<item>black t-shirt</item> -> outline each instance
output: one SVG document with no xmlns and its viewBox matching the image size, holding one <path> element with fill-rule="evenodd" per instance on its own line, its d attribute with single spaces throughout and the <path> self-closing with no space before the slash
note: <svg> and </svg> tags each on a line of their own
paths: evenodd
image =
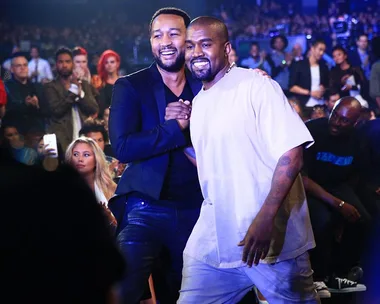
<svg viewBox="0 0 380 304">
<path fill-rule="evenodd" d="M 355 130 L 348 134 L 337 136 L 330 135 L 329 131 L 327 118 L 319 118 L 305 123 L 314 139 L 315 143 L 309 148 L 304 151 L 304 170 L 307 176 L 317 183 L 322 186 L 331 186 L 338 185 L 347 181 L 356 173 L 360 166 L 359 164 L 361 151 L 361 146 L 358 134 Z"/>
<path fill-rule="evenodd" d="M 184 153 L 183 148 L 179 148 L 170 152 L 169 153 L 169 163 L 162 189 L 160 199 L 173 201 L 186 202 L 199 205 L 203 199 L 201 192 L 196 168 L 189 160 Z M 187 82 L 183 91 L 178 98 L 169 88 L 165 86 L 166 104 L 177 101 L 180 99 L 191 101 L 194 96 Z M 188 128 L 183 131 L 185 136 L 190 137 Z"/>
</svg>

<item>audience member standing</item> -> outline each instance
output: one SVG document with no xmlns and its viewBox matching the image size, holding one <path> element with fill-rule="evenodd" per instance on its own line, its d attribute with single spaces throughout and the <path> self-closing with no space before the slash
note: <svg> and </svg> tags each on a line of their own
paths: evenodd
<svg viewBox="0 0 380 304">
<path fill-rule="evenodd" d="M 367 80 L 369 80 L 370 76 L 371 63 L 372 59 L 369 52 L 368 51 L 368 36 L 365 34 L 360 34 L 356 40 L 356 47 L 350 52 L 349 53 L 349 60 L 352 65 L 361 67 Z"/>
<path fill-rule="evenodd" d="M 91 83 L 91 74 L 88 65 L 88 54 L 86 50 L 82 47 L 76 46 L 72 51 L 73 57 L 74 69 L 78 75 L 82 78 L 80 79 L 85 80 L 89 83 Z"/>
<path fill-rule="evenodd" d="M 31 128 L 39 128 L 40 130 L 44 130 L 45 126 L 41 108 L 41 100 L 42 98 L 37 86 L 28 79 L 28 62 L 25 56 L 20 53 L 15 53 L 11 61 L 11 66 L 12 78 L 4 82 L 7 93 L 8 101 L 6 107 L 6 112 L 4 117 L 4 121 L 6 120 L 11 121 L 17 125 L 21 133 L 24 134 Z"/>
<path fill-rule="evenodd" d="M 352 66 L 348 60 L 348 56 L 347 52 L 344 48 L 340 46 L 334 47 L 332 52 L 334 61 L 335 61 L 336 65 L 335 67 L 331 69 L 330 76 L 330 88 L 340 89 L 340 96 L 344 97 L 349 96 L 355 97 L 364 107 L 368 107 L 368 82 L 360 66 Z"/>
<path fill-rule="evenodd" d="M 111 104 L 113 86 L 116 81 L 119 77 L 120 60 L 120 56 L 115 52 L 111 50 L 105 50 L 100 57 L 99 62 L 97 67 L 98 75 L 101 81 L 100 87 L 98 88 L 99 92 L 99 107 L 100 105 L 99 113 L 99 117 L 102 118 L 104 114 L 104 110 L 110 106 Z"/>
<path fill-rule="evenodd" d="M 301 101 L 303 106 L 310 109 L 315 106 L 324 104 L 324 94 L 326 89 L 329 85 L 329 71 L 326 65 L 321 60 L 326 48 L 325 42 L 321 40 L 316 40 L 310 49 L 310 54 L 308 58 L 296 62 L 291 66 L 290 73 L 289 87 L 291 92 Z"/>
<path fill-rule="evenodd" d="M 289 84 L 289 68 L 292 62 L 292 56 L 285 51 L 288 45 L 288 41 L 286 37 L 282 35 L 279 35 L 272 38 L 270 44 L 270 45 L 273 50 L 267 57 L 268 62 L 271 68 L 271 75 L 273 79 L 277 81 L 283 90 L 286 95 L 288 94 Z"/>
<path fill-rule="evenodd" d="M 46 101 L 49 104 L 50 118 L 48 130 L 51 133 L 55 133 L 62 146 L 63 151 L 66 151 L 67 146 L 76 138 L 77 138 L 83 122 L 88 117 L 98 112 L 98 106 L 92 91 L 93 91 L 91 86 L 87 81 L 79 79 L 77 75 L 73 73 L 73 59 L 72 52 L 66 48 L 59 48 L 56 53 L 56 60 L 57 78 L 51 82 L 46 84 L 44 88 Z"/>
<path fill-rule="evenodd" d="M 34 83 L 46 83 L 52 80 L 53 80 L 53 76 L 50 65 L 48 61 L 40 57 L 39 50 L 40 49 L 36 46 L 32 46 L 30 52 L 31 58 L 32 58 L 29 62 L 28 66 L 29 72 L 28 71 L 30 80 Z"/>
</svg>

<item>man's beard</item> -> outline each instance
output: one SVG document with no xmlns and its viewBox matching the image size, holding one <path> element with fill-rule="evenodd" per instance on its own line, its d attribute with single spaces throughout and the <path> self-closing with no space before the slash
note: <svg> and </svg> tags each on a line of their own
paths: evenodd
<svg viewBox="0 0 380 304">
<path fill-rule="evenodd" d="M 185 56 L 184 52 L 180 52 L 174 63 L 170 64 L 171 65 L 164 64 L 159 56 L 154 55 L 154 58 L 158 66 L 164 70 L 168 72 L 177 72 L 181 70 L 184 67 L 185 63 Z"/>
<path fill-rule="evenodd" d="M 211 67 L 210 67 L 206 70 L 201 71 L 197 70 L 193 70 L 192 64 L 190 67 L 190 70 L 194 78 L 201 81 L 209 81 L 213 80 L 215 76 L 213 75 L 212 74 Z"/>
<path fill-rule="evenodd" d="M 65 71 L 59 70 L 57 71 L 59 76 L 62 78 L 66 78 L 66 79 L 70 77 L 72 75 L 72 71 Z"/>
</svg>

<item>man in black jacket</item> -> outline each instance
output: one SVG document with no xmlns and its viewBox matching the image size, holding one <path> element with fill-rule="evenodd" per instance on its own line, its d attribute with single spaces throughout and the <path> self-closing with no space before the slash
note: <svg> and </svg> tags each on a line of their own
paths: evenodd
<svg viewBox="0 0 380 304">
<path fill-rule="evenodd" d="M 324 101 L 323 97 L 326 89 L 329 83 L 329 71 L 327 67 L 321 59 L 326 49 L 326 45 L 324 41 L 320 40 L 316 40 L 313 44 L 310 50 L 310 55 L 309 57 L 295 63 L 291 68 L 289 84 L 290 92 L 294 94 L 301 102 L 304 107 L 309 108 L 318 105 L 323 105 Z"/>
<path fill-rule="evenodd" d="M 40 106 L 41 100 L 40 87 L 37 85 L 29 81 L 28 76 L 28 62 L 25 56 L 21 53 L 16 53 L 12 56 L 11 65 L 12 78 L 4 82 L 8 99 L 4 120 L 12 121 L 12 123 L 16 123 L 19 128 L 21 133 L 25 133 L 29 128 L 36 128 L 44 130 L 44 122 Z"/>
</svg>

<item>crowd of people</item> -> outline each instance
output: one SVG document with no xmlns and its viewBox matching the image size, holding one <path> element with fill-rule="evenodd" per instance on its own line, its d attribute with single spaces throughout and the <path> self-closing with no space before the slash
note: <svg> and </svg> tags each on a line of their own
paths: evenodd
<svg viewBox="0 0 380 304">
<path fill-rule="evenodd" d="M 3 168 L 35 173 L 44 181 L 44 172 L 58 181 L 60 172 L 84 181 L 79 188 L 88 190 L 86 204 L 99 205 L 94 218 L 101 214 L 103 219 L 99 232 L 115 261 L 106 267 L 112 267 L 102 283 L 104 303 L 118 297 L 125 303 L 153 303 L 156 299 L 161 303 L 237 303 L 252 289 L 261 303 L 316 303 L 335 294 L 365 292 L 369 301 L 375 299 L 377 291 L 371 274 L 375 265 L 366 265 L 365 260 L 374 245 L 372 237 L 380 212 L 379 120 L 380 108 L 380 37 L 376 37 L 378 16 L 365 13 L 357 16 L 372 32 L 359 32 L 353 49 L 337 44 L 331 49 L 332 61 L 326 61 L 325 55 L 330 43 L 323 39 L 312 39 L 307 50 L 296 44 L 287 52 L 288 40 L 284 34 L 298 33 L 291 20 L 315 21 L 295 15 L 281 23 L 288 24 L 286 33 L 275 33 L 271 39 L 271 53 L 261 52 L 259 43 L 253 42 L 246 58 L 239 59 L 229 37 L 238 35 L 237 27 L 253 37 L 268 36 L 281 8 L 273 2 L 246 12 L 254 26 L 241 27 L 247 19 L 238 17 L 240 25 L 224 11 L 219 18 L 199 17 L 192 21 L 185 11 L 174 8 L 161 8 L 152 17 L 148 30 L 154 62 L 148 67 L 124 77 L 121 68 L 123 54 L 106 47 L 111 41 L 99 44 L 88 35 L 89 44 L 78 45 L 67 28 L 60 42 L 70 46 L 56 48 L 52 60 L 41 56 L 48 49 L 35 36 L 28 55 L 16 48 L 2 65 L 4 81 L 0 80 L 0 143 Z M 320 19 L 319 25 L 331 29 L 329 21 Z M 268 20 L 256 20 L 263 11 Z M 100 55 L 94 62 L 88 55 L 94 53 Z M 139 35 L 141 28 L 134 28 L 132 35 Z M 315 28 L 302 34 L 315 34 Z M 115 293 L 109 293 L 119 280 Z"/>
</svg>

